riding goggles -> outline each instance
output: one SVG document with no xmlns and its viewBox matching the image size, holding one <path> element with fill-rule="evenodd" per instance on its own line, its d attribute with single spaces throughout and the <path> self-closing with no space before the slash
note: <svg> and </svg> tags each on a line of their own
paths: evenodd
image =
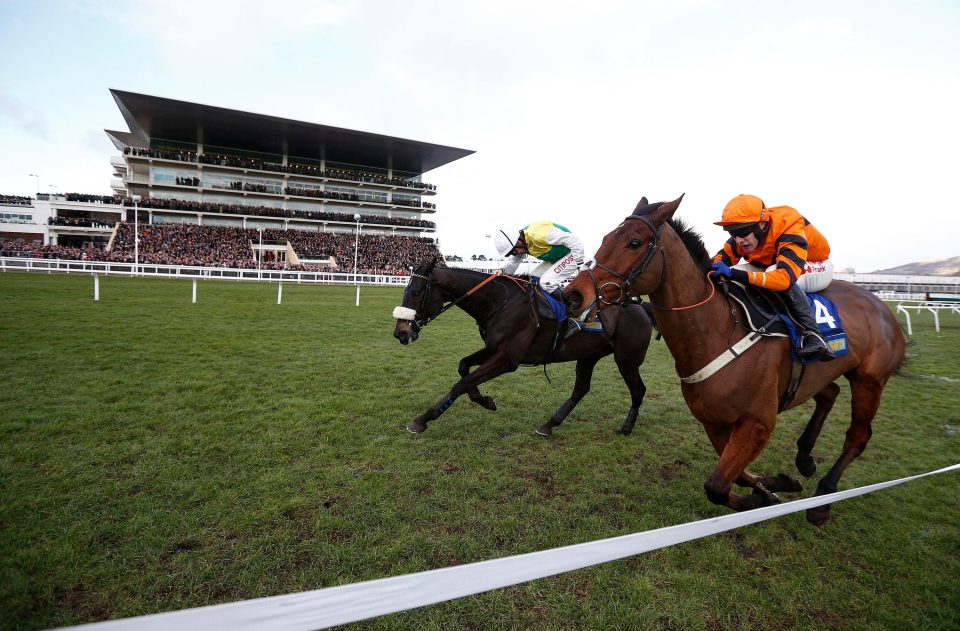
<svg viewBox="0 0 960 631">
<path fill-rule="evenodd" d="M 725 229 L 732 237 L 739 238 L 745 238 L 756 231 L 758 227 L 758 223 L 751 223 L 747 224 L 739 224 L 726 227 Z"/>
</svg>

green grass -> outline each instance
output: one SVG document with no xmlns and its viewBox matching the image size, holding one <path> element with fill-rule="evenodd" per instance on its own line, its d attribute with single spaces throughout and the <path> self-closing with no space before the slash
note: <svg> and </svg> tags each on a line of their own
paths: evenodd
<svg viewBox="0 0 960 631">
<path fill-rule="evenodd" d="M 706 499 L 702 485 L 717 460 L 704 434 L 681 400 L 671 358 L 662 343 L 654 342 L 642 372 L 649 390 L 633 437 L 614 436 L 630 401 L 611 359 L 600 362 L 592 391 L 550 440 L 531 433 L 566 397 L 573 383 L 573 364 L 538 368 L 521 369 L 481 388 L 496 398 L 500 410 L 490 413 L 462 398 L 421 437 L 409 436 L 403 426 L 453 385 L 459 358 L 480 347 L 476 326 L 456 309 L 429 326 L 419 341 L 404 348 L 393 339 L 390 312 L 402 297 L 400 288 L 362 288 L 361 308 L 354 307 L 354 288 L 284 285 L 282 306 L 276 304 L 276 285 L 201 282 L 196 305 L 190 303 L 191 282 L 101 277 L 101 302 L 93 302 L 90 276 L 0 274 L 0 628 L 45 628 L 300 591 L 546 549 L 726 514 Z M 799 514 L 601 566 L 357 624 L 371 629 L 960 629 L 960 476 L 945 474 L 836 504 L 830 524 L 816 529 Z M 841 489 L 888 480 L 960 462 L 960 317 L 944 315 L 939 333 L 922 313 L 915 317 L 910 378 L 890 383 L 866 453 L 847 470 Z M 809 404 L 782 416 L 771 443 L 753 471 L 793 473 L 794 444 L 812 408 Z M 815 451 L 824 473 L 837 456 L 848 424 L 846 385 Z"/>
</svg>

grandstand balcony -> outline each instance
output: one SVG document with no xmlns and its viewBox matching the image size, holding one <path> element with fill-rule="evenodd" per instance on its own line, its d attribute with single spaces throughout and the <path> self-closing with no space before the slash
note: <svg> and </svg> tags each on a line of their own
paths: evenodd
<svg viewBox="0 0 960 631">
<path fill-rule="evenodd" d="M 136 175 L 122 178 L 122 189 L 134 191 L 132 187 L 146 186 L 149 190 L 158 189 L 173 191 L 182 191 L 200 195 L 199 201 L 203 201 L 204 193 L 236 197 L 240 204 L 244 200 L 251 202 L 265 199 L 307 201 L 319 208 L 330 205 L 362 209 L 373 209 L 391 211 L 403 211 L 434 214 L 437 210 L 432 203 L 428 206 L 415 205 L 408 200 L 386 201 L 377 201 L 369 198 L 351 199 L 347 197 L 325 197 L 310 195 L 299 195 L 294 192 L 270 192 L 274 190 L 286 191 L 291 188 L 296 189 L 296 181 L 292 187 L 287 182 L 281 188 L 279 183 L 267 190 L 250 190 L 245 179 L 233 180 L 241 186 L 232 187 L 223 182 L 215 182 L 208 184 L 201 173 L 198 177 L 200 185 L 179 184 L 174 181 L 164 181 L 145 175 Z M 113 190 L 119 190 L 116 185 Z M 327 191 L 317 191 L 321 194 Z M 264 172 L 253 171 L 258 174 Z"/>
<path fill-rule="evenodd" d="M 429 187 L 420 187 L 413 185 L 405 186 L 398 184 L 365 181 L 361 179 L 341 178 L 336 177 L 328 172 L 322 175 L 314 175 L 302 173 L 291 173 L 262 169 L 257 169 L 199 162 L 194 162 L 143 155 L 139 155 L 132 152 L 123 156 L 120 160 L 126 159 L 132 165 L 140 164 L 145 165 L 163 164 L 172 168 L 186 169 L 199 172 L 218 172 L 251 175 L 271 179 L 282 178 L 286 186 L 290 180 L 304 180 L 319 183 L 330 183 L 375 190 L 404 192 L 420 196 L 429 196 L 436 195 L 436 189 Z M 110 160 L 113 165 L 116 157 Z"/>
</svg>

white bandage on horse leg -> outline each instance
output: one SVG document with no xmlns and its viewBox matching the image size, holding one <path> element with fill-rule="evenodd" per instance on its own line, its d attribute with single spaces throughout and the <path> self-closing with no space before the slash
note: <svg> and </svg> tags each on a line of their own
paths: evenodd
<svg viewBox="0 0 960 631">
<path fill-rule="evenodd" d="M 416 320 L 416 311 L 407 307 L 397 306 L 393 311 L 393 319 L 413 321 Z"/>
</svg>

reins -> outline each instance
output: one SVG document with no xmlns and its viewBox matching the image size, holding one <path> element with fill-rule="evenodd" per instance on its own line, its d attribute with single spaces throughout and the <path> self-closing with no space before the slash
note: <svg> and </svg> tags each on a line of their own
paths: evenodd
<svg viewBox="0 0 960 631">
<path fill-rule="evenodd" d="M 418 330 L 422 330 L 425 326 L 437 318 L 449 309 L 455 306 L 478 291 L 496 278 L 503 276 L 515 282 L 518 286 L 522 288 L 522 283 L 527 281 L 504 275 L 502 270 L 498 270 L 492 274 L 458 298 L 443 306 L 435 315 L 421 319 L 415 319 L 410 321 L 416 326 Z M 412 272 L 411 276 L 425 280 L 427 289 L 421 302 L 421 309 L 429 300 L 429 294 L 435 281 L 430 277 Z M 419 316 L 420 309 L 416 312 Z M 504 304 L 508 301 L 505 299 Z"/>
</svg>

